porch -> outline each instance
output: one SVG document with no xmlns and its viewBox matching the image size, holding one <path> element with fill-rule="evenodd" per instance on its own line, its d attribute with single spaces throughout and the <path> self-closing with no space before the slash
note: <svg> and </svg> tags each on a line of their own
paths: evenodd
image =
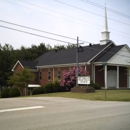
<svg viewBox="0 0 130 130">
<path fill-rule="evenodd" d="M 94 65 L 93 70 L 93 78 L 94 82 L 100 84 L 102 88 L 109 89 L 121 89 L 130 88 L 130 81 L 129 72 L 127 72 L 127 67 L 129 66 L 124 66 L 114 65 L 106 64 L 104 65 Z"/>
</svg>

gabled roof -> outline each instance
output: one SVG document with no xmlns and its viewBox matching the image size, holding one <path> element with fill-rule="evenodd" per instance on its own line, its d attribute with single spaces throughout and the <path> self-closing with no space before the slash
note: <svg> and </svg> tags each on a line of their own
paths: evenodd
<svg viewBox="0 0 130 130">
<path fill-rule="evenodd" d="M 28 67 L 30 69 L 36 69 L 37 61 L 32 61 L 20 60 L 20 64 L 21 63 L 23 67 Z"/>
<path fill-rule="evenodd" d="M 108 50 L 106 52 L 105 51 L 103 55 L 93 62 L 106 62 L 114 56 L 118 51 L 122 49 L 125 45 L 120 45 L 118 46 L 113 46 Z"/>
<path fill-rule="evenodd" d="M 47 52 L 45 53 L 35 60 L 36 61 L 38 62 L 37 66 L 45 66 L 50 65 L 65 64 L 69 64 L 76 63 L 76 48 L 69 48 L 71 49 L 67 49 L 55 51 Z M 95 57 L 98 54 L 100 53 L 106 48 L 112 44 L 113 43 L 109 43 L 105 45 L 96 44 L 91 46 L 87 46 L 83 47 L 84 51 L 85 52 L 79 52 L 79 63 L 85 63 L 92 60 L 94 56 Z"/>
<path fill-rule="evenodd" d="M 31 61 L 19 60 L 21 61 L 18 60 L 12 69 L 13 72 L 15 68 L 18 64 L 20 64 L 22 68 L 27 67 L 30 69 L 36 69 L 37 61 Z"/>
</svg>

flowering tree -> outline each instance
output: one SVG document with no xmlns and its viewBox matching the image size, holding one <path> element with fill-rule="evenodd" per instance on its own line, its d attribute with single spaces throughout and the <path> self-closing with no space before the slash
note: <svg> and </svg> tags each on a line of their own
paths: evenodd
<svg viewBox="0 0 130 130">
<path fill-rule="evenodd" d="M 64 87 L 65 87 L 66 90 L 69 90 L 76 85 L 76 67 L 73 67 L 72 69 L 68 71 L 64 70 L 62 74 L 62 80 L 60 81 L 60 85 Z M 81 67 L 79 67 L 78 70 L 78 75 L 81 76 L 88 76 L 89 74 L 89 72 L 85 70 Z"/>
</svg>

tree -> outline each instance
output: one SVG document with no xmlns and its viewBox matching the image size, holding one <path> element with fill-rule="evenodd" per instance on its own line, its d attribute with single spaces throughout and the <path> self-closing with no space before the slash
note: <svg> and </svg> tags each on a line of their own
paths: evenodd
<svg viewBox="0 0 130 130">
<path fill-rule="evenodd" d="M 62 74 L 62 80 L 60 81 L 60 85 L 64 87 L 65 87 L 65 89 L 69 91 L 70 89 L 76 85 L 76 67 L 74 67 L 68 71 L 64 70 Z M 81 76 L 88 76 L 89 74 L 89 72 L 88 72 L 81 67 L 79 67 L 78 71 L 78 75 Z"/>
<path fill-rule="evenodd" d="M 53 50 L 60 50 L 65 49 L 67 48 L 63 45 L 61 45 L 57 44 L 56 46 L 55 44 Z"/>
<path fill-rule="evenodd" d="M 13 54 L 12 51 L 13 53 L 13 47 L 11 45 L 7 44 L 6 44 L 3 46 L 0 45 L 0 88 L 2 91 L 2 86 L 6 86 L 7 84 L 8 77 L 10 76 L 12 72 L 11 73 L 12 66 L 12 62 L 13 62 L 12 58 Z"/>
<path fill-rule="evenodd" d="M 44 53 L 50 51 L 52 51 L 56 49 L 61 50 L 59 49 L 64 49 L 76 47 L 74 45 L 70 44 L 68 44 L 68 46 L 61 45 L 57 45 L 52 48 L 49 44 L 47 45 L 43 44 L 45 43 L 40 43 L 38 46 L 34 45 L 30 46 L 32 47 L 27 47 L 21 46 L 21 48 L 19 49 L 13 49 L 12 45 L 6 44 L 3 46 L 0 44 L 0 89 L 1 91 L 3 87 L 8 86 L 7 81 L 12 74 L 12 72 L 11 71 L 15 63 L 19 60 L 29 60 L 33 61 L 34 60 L 40 56 Z"/>
<path fill-rule="evenodd" d="M 72 48 L 76 48 L 76 45 L 74 44 L 68 44 L 66 47 L 67 49 Z"/>
<path fill-rule="evenodd" d="M 8 84 L 15 86 L 21 87 L 20 88 L 22 91 L 24 87 L 25 88 L 26 88 L 30 82 L 34 80 L 35 76 L 32 72 L 31 74 L 31 72 L 28 68 L 24 68 L 22 72 L 20 72 L 16 73 L 9 77 Z"/>
</svg>

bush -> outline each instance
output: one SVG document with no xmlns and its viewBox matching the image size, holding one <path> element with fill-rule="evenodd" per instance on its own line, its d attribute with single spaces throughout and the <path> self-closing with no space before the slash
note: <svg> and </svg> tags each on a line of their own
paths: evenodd
<svg viewBox="0 0 130 130">
<path fill-rule="evenodd" d="M 60 84 L 57 78 L 53 83 L 53 88 L 54 92 L 60 92 L 64 91 L 64 87 L 60 86 Z"/>
<path fill-rule="evenodd" d="M 11 89 L 9 93 L 9 97 L 16 97 L 20 96 L 20 90 L 16 87 L 15 87 Z"/>
<path fill-rule="evenodd" d="M 95 83 L 93 83 L 92 86 L 95 90 L 101 89 L 101 86 L 99 84 Z"/>
<path fill-rule="evenodd" d="M 32 95 L 41 94 L 45 93 L 44 92 L 44 87 L 40 87 L 38 88 L 34 88 L 32 92 Z"/>
<path fill-rule="evenodd" d="M 90 82 L 90 86 L 94 88 L 96 90 L 101 89 L 101 86 L 99 84 L 95 83 L 94 84 L 92 79 Z"/>
<path fill-rule="evenodd" d="M 76 67 L 74 66 L 73 68 L 68 71 L 64 70 L 62 74 L 62 78 L 60 82 L 60 86 L 62 86 L 67 90 L 65 91 L 70 91 L 71 89 L 72 88 L 76 86 Z M 89 72 L 85 70 L 81 67 L 80 68 L 79 66 L 78 71 L 79 76 L 85 76 L 89 75 Z"/>
<path fill-rule="evenodd" d="M 8 98 L 9 96 L 10 89 L 8 88 L 6 88 L 2 90 L 1 94 L 1 98 Z"/>
<path fill-rule="evenodd" d="M 54 89 L 54 84 L 52 83 L 48 83 L 50 84 L 46 84 L 44 88 L 44 92 L 47 93 L 53 93 L 54 91 L 53 87 Z"/>
</svg>

